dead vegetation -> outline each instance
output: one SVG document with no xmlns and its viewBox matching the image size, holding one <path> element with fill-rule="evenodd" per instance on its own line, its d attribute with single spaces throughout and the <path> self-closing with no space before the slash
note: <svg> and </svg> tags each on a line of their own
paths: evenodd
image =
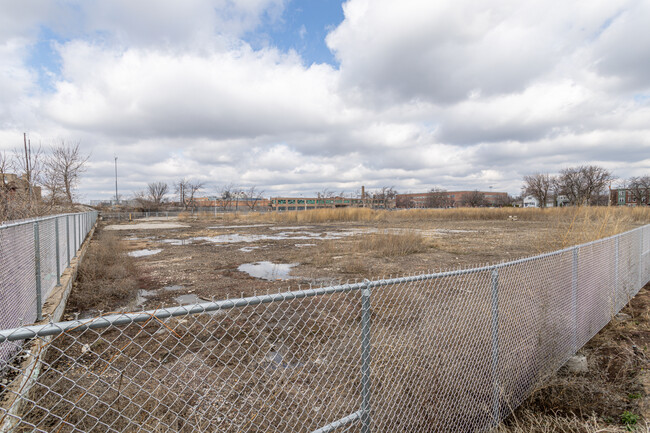
<svg viewBox="0 0 650 433">
<path fill-rule="evenodd" d="M 243 320 L 244 310 L 234 310 L 223 316 L 204 316 L 129 327 L 123 334 L 115 330 L 86 336 L 72 345 L 68 336 L 57 343 L 62 353 L 78 357 L 89 372 L 67 365 L 65 359 L 51 358 L 54 367 L 44 379 L 43 393 L 53 383 L 49 398 L 59 402 L 59 394 L 74 402 L 88 386 L 106 398 L 100 403 L 83 399 L 78 410 L 63 402 L 55 410 L 72 415 L 64 421 L 100 431 L 94 417 L 126 431 L 137 423 L 157 431 L 190 431 L 217 419 L 221 431 L 264 431 L 263 420 L 288 430 L 287 420 L 296 415 L 308 426 L 318 428 L 358 407 L 356 341 L 350 341 L 359 322 L 357 299 L 319 305 L 313 299 L 294 309 L 284 306 L 249 315 L 251 320 Z M 350 278 L 377 276 L 389 263 L 412 272 L 426 256 L 448 249 L 438 263 L 447 264 L 448 254 L 471 257 L 474 250 L 459 244 L 456 235 L 433 241 L 412 228 L 456 216 L 464 222 L 499 221 L 463 226 L 474 232 L 459 235 L 475 249 L 497 248 L 493 261 L 504 259 L 505 237 L 518 235 L 516 229 L 504 236 L 502 227 L 544 228 L 532 250 L 516 250 L 516 254 L 548 251 L 620 232 L 648 220 L 647 210 L 588 208 L 551 210 L 505 209 L 420 210 L 387 212 L 364 209 L 334 209 L 254 215 L 220 215 L 219 222 L 275 222 L 287 224 L 361 222 L 363 227 L 382 227 L 376 232 L 344 239 L 322 241 L 307 250 L 298 250 L 288 243 L 269 248 L 264 259 L 292 257 Z M 442 397 L 448 404 L 443 421 L 472 426 L 475 408 L 453 406 L 462 392 L 480 386 L 489 391 L 488 377 L 463 376 L 462 372 L 478 370 L 476 365 L 435 358 L 436 351 L 422 342 L 445 335 L 434 347 L 442 353 L 478 353 L 468 342 L 478 330 L 489 329 L 487 304 L 469 319 L 457 309 L 472 295 L 451 285 L 444 290 L 411 294 L 398 285 L 374 302 L 375 385 L 383 397 L 384 410 L 376 418 L 385 431 L 433 431 L 432 417 L 439 414 L 430 401 Z M 639 414 L 635 395 L 643 395 L 635 379 L 645 360 L 628 343 L 630 339 L 646 354 L 647 304 L 635 305 L 632 320 L 607 326 L 599 347 L 583 349 L 595 365 L 588 375 L 569 376 L 563 371 L 538 388 L 518 412 L 498 428 L 497 433 L 550 432 L 625 432 L 624 413 L 629 421 Z M 78 311 L 87 308 L 112 310 L 136 294 L 138 287 L 137 273 L 116 232 L 99 232 L 102 248 L 90 250 L 85 262 L 99 268 L 87 270 L 73 307 Z M 239 274 L 228 255 L 238 254 L 238 246 L 199 245 L 167 247 L 172 254 L 184 253 L 176 263 L 189 262 L 181 271 L 184 277 L 192 271 L 211 289 L 222 280 L 235 287 L 255 284 L 250 280 L 228 279 Z M 47 427 L 60 423 L 50 414 L 35 408 L 30 422 Z M 428 373 L 443 363 L 455 372 L 452 381 L 444 382 Z M 444 314 L 456 322 L 438 330 L 425 324 Z M 187 221 L 214 221 L 212 213 L 187 217 Z M 162 254 L 155 258 L 165 270 L 177 265 L 161 259 Z M 400 412 L 418 413 L 400 425 Z M 279 369 L 273 354 L 285 351 Z M 429 401 L 420 397 L 436 388 Z M 440 296 L 445 302 L 432 303 L 432 296 Z M 206 230 L 199 222 L 189 230 Z M 98 384 L 95 374 L 103 377 L 104 369 L 108 375 Z M 56 369 L 69 373 L 63 381 Z M 498 226 L 493 234 L 484 228 Z M 454 334 L 454 325 L 465 331 Z M 268 229 L 253 228 L 255 234 Z M 277 288 L 286 283 L 272 282 Z M 316 406 L 320 412 L 307 412 Z M 201 387 L 207 381 L 214 386 Z"/>
<path fill-rule="evenodd" d="M 648 348 L 650 341 L 650 286 L 646 286 L 616 317 L 578 352 L 588 358 L 588 372 L 575 373 L 563 368 L 537 388 L 518 410 L 497 429 L 494 433 L 545 432 L 557 431 L 577 433 L 633 431 L 648 431 L 650 419 L 646 418 L 649 414 L 643 414 L 643 402 L 650 398 L 643 384 L 649 367 Z"/>
<path fill-rule="evenodd" d="M 393 257 L 404 256 L 425 251 L 428 247 L 427 242 L 420 233 L 410 230 L 394 232 L 384 230 L 379 232 L 369 234 L 364 236 L 356 243 L 355 247 L 358 252 L 365 252 L 378 257 Z"/>
<path fill-rule="evenodd" d="M 98 229 L 79 268 L 76 281 L 67 304 L 67 312 L 79 312 L 91 310 L 100 311 L 112 311 L 127 304 L 135 298 L 139 287 L 138 272 L 132 259 L 128 256 L 123 242 L 116 233 Z"/>
</svg>

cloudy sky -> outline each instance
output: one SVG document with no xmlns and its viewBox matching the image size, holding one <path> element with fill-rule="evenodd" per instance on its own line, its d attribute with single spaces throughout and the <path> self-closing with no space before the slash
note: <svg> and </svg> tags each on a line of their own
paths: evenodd
<svg viewBox="0 0 650 433">
<path fill-rule="evenodd" d="M 128 195 L 152 181 L 172 182 L 183 177 L 207 182 L 206 193 L 216 193 L 222 184 L 256 185 L 270 195 L 312 193 L 325 189 L 354 192 L 364 185 L 368 188 L 393 186 L 400 191 L 422 191 L 437 185 L 449 189 L 492 189 L 519 193 L 522 176 L 536 171 L 553 172 L 572 165 L 592 163 L 608 167 L 621 179 L 650 172 L 650 0 L 523 1 L 519 0 L 351 0 L 344 2 L 332 0 L 0 0 L 0 150 L 10 150 L 22 144 L 22 132 L 27 132 L 33 143 L 78 142 L 91 157 L 80 190 L 82 199 L 110 198 L 114 193 L 113 155 L 118 155 L 120 193 Z"/>
</svg>

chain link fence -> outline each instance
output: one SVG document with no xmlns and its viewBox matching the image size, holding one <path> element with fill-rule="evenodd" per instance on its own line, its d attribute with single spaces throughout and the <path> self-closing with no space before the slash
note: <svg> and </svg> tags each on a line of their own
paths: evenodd
<svg viewBox="0 0 650 433">
<path fill-rule="evenodd" d="M 514 410 L 534 389 L 598 332 L 650 279 L 650 225 L 609 238 L 530 258 L 478 268 L 302 290 L 134 313 L 106 315 L 101 317 L 0 331 L 0 340 L 20 350 L 3 370 L 5 378 L 0 393 L 0 429 L 16 431 L 63 432 L 347 432 L 464 432 L 488 430 Z"/>
<path fill-rule="evenodd" d="M 5 329 L 42 320 L 42 309 L 52 290 L 60 281 L 60 277 L 75 256 L 82 241 L 94 225 L 97 216 L 95 212 L 59 215 L 7 223 L 0 226 L 0 329 Z M 5 343 L 0 343 L 0 369 L 4 366 L 7 360 L 15 350 Z"/>
</svg>

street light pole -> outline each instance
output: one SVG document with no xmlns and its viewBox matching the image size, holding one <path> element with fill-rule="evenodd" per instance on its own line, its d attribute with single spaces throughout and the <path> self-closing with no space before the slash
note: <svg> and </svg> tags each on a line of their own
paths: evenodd
<svg viewBox="0 0 650 433">
<path fill-rule="evenodd" d="M 120 204 L 119 203 L 118 189 L 117 174 L 117 161 L 118 157 L 116 156 L 114 156 L 115 166 L 115 197 L 116 205 Z"/>
</svg>

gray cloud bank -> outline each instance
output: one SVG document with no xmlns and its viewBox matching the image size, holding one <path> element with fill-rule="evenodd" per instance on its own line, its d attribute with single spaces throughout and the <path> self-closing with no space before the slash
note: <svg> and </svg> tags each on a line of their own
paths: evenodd
<svg viewBox="0 0 650 433">
<path fill-rule="evenodd" d="M 44 144 L 59 139 L 78 141 L 92 155 L 81 193 L 88 198 L 108 198 L 113 192 L 112 155 L 119 155 L 121 191 L 141 190 L 149 181 L 193 177 L 207 182 L 214 191 L 221 184 L 257 185 L 270 194 L 311 193 L 326 188 L 344 190 L 391 185 L 402 191 L 418 191 L 437 185 L 449 188 L 488 188 L 518 193 L 523 175 L 535 171 L 555 172 L 572 164 L 599 163 L 623 178 L 650 172 L 650 38 L 646 37 L 650 8 L 648 1 L 535 2 L 492 1 L 478 5 L 470 1 L 429 1 L 350 0 L 344 4 L 345 19 L 325 39 L 340 64 L 311 64 L 294 52 L 283 52 L 271 46 L 256 50 L 241 39 L 265 22 L 281 25 L 285 0 L 151 1 L 49 2 L 2 2 L 0 21 L 0 150 L 19 146 L 23 130 Z M 32 59 L 37 38 L 45 28 L 59 36 L 50 43 L 59 65 L 40 65 Z M 43 88 L 38 76 L 49 78 L 50 88 Z"/>
</svg>

